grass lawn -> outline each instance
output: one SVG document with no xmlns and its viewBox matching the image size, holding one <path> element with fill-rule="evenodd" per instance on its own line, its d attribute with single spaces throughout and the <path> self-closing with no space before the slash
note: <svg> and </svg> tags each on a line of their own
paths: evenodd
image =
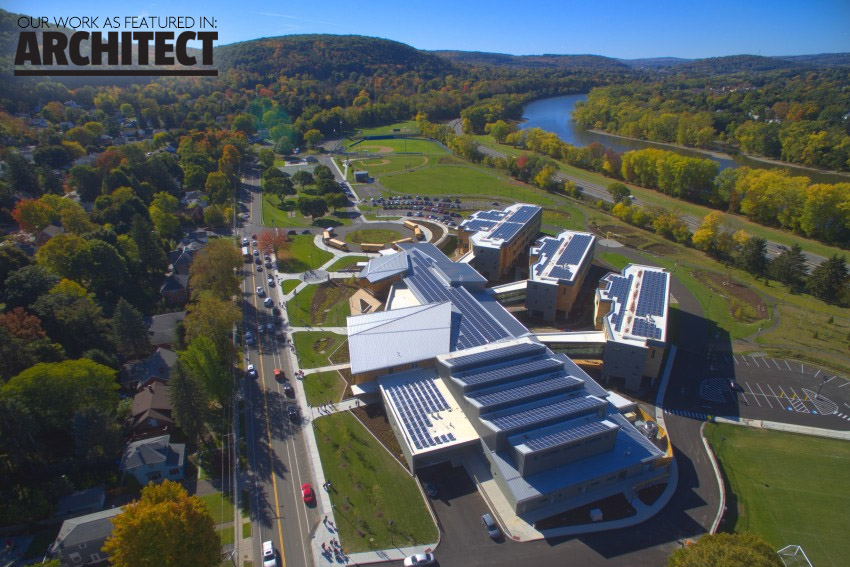
<svg viewBox="0 0 850 567">
<path fill-rule="evenodd" d="M 279 262 L 280 264 L 279 269 L 281 272 L 290 273 L 302 272 L 310 269 L 316 269 L 333 257 L 331 253 L 317 248 L 314 244 L 314 237 L 311 233 L 310 235 L 299 235 L 290 237 L 289 253 L 290 257 Z"/>
<path fill-rule="evenodd" d="M 345 237 L 346 241 L 357 244 L 366 243 L 374 243 L 381 244 L 391 242 L 405 238 L 400 231 L 381 229 L 364 229 L 348 233 Z"/>
<path fill-rule="evenodd" d="M 618 270 L 622 270 L 627 265 L 632 262 L 628 258 L 615 252 L 604 252 L 595 254 L 595 258 L 603 261 L 612 266 Z"/>
<path fill-rule="evenodd" d="M 337 364 L 342 364 L 349 361 L 346 336 L 324 331 L 301 331 L 293 334 L 297 354 L 302 368 L 315 368 Z"/>
<path fill-rule="evenodd" d="M 286 280 L 283 280 L 280 285 L 283 293 L 286 294 L 290 293 L 293 290 L 301 283 L 301 280 L 295 279 L 290 279 Z"/>
<path fill-rule="evenodd" d="M 364 262 L 369 260 L 369 257 L 363 256 L 358 256 L 346 256 L 341 258 L 332 264 L 328 269 L 328 271 L 337 271 L 353 266 L 359 262 Z"/>
<path fill-rule="evenodd" d="M 399 134 L 418 133 L 418 126 L 414 120 L 410 120 L 377 127 L 365 128 L 357 132 L 358 137 L 393 134 Z M 399 132 L 394 132 L 394 130 L 399 130 Z"/>
<path fill-rule="evenodd" d="M 542 223 L 544 225 L 552 225 L 564 230 L 585 230 L 586 226 L 585 215 L 577 205 L 565 204 L 556 208 L 550 208 L 544 209 Z"/>
<path fill-rule="evenodd" d="M 329 479 L 333 484 L 332 498 L 335 506 L 335 520 L 341 542 L 348 553 L 436 542 L 438 536 L 436 528 L 412 477 L 394 460 L 348 411 L 316 419 L 314 423 L 318 447 L 324 470 L 329 472 Z M 393 532 L 390 533 L 388 523 L 393 520 Z"/>
<path fill-rule="evenodd" d="M 275 195 L 263 193 L 263 221 L 265 226 L 272 227 L 288 227 L 295 228 L 320 227 L 324 228 L 350 224 L 352 220 L 346 216 L 344 212 L 332 213 L 317 219 L 302 216 L 294 207 L 295 198 L 286 199 L 286 204 L 282 206 L 280 198 Z"/>
<path fill-rule="evenodd" d="M 348 300 L 359 288 L 353 285 L 337 280 L 331 282 L 307 286 L 298 293 L 287 304 L 287 309 L 291 325 L 298 327 L 323 325 L 337 327 L 346 325 L 346 317 L 351 315 Z"/>
<path fill-rule="evenodd" d="M 244 521 L 242 527 L 242 537 L 243 539 L 251 537 L 252 533 L 252 525 L 250 521 Z"/>
<path fill-rule="evenodd" d="M 350 158 L 349 172 L 353 178 L 353 170 L 365 170 L 369 172 L 370 176 L 379 176 L 384 174 L 410 170 L 425 166 L 429 163 L 429 157 L 424 155 L 397 155 L 389 154 L 385 157 L 375 158 Z M 375 151 L 375 147 L 367 148 L 364 144 L 353 149 L 358 150 L 363 146 L 363 151 Z"/>
<path fill-rule="evenodd" d="M 215 524 L 220 524 L 233 521 L 234 511 L 234 505 L 232 500 L 227 496 L 220 492 L 216 492 L 199 497 L 207 506 L 213 518 Z"/>
<path fill-rule="evenodd" d="M 217 529 L 217 531 L 221 540 L 221 546 L 229 545 L 234 543 L 234 533 L 235 529 L 232 525 L 224 528 Z"/>
<path fill-rule="evenodd" d="M 398 138 L 394 139 L 364 140 L 359 143 L 353 142 L 348 145 L 351 151 L 379 153 L 400 153 L 404 154 L 409 153 L 421 154 L 432 156 L 449 155 L 449 152 L 439 145 L 424 138 Z M 386 152 L 387 148 L 393 152 Z"/>
<path fill-rule="evenodd" d="M 820 567 L 845 565 L 850 553 L 850 544 L 842 518 L 846 518 L 850 499 L 850 485 L 845 482 L 850 461 L 850 442 L 728 425 L 708 424 L 706 432 L 718 457 L 726 480 L 728 513 L 724 520 L 726 529 L 759 533 L 776 549 L 792 544 L 801 545 L 812 563 Z"/>
<path fill-rule="evenodd" d="M 319 373 L 306 375 L 302 381 L 308 403 L 312 406 L 318 406 L 327 403 L 329 400 L 335 402 L 340 401 L 346 386 L 345 382 L 340 375 L 338 371 L 330 371 Z"/>
</svg>

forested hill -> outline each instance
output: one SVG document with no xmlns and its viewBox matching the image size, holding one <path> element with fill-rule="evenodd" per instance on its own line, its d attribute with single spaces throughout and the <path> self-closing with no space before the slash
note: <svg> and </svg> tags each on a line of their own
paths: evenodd
<svg viewBox="0 0 850 567">
<path fill-rule="evenodd" d="M 629 66 L 618 60 L 598 55 L 555 55 L 551 54 L 539 55 L 525 55 L 521 56 L 497 53 L 466 51 L 439 50 L 430 52 L 454 63 L 470 65 L 485 65 L 501 67 L 528 68 L 576 69 L 589 70 L 628 70 Z"/>
<path fill-rule="evenodd" d="M 777 58 L 752 55 L 733 55 L 735 56 L 715 57 L 695 60 L 673 67 L 674 72 L 683 72 L 702 75 L 729 74 L 744 72 L 760 72 L 782 70 L 801 70 L 808 66 L 798 62 L 785 60 Z"/>
<path fill-rule="evenodd" d="M 384 39 L 353 35 L 293 35 L 260 39 L 215 47 L 215 65 L 223 72 L 234 69 L 257 74 L 263 77 L 305 75 L 321 80 L 350 75 L 352 73 L 371 75 L 384 71 L 399 75 L 412 70 L 425 79 L 450 73 L 455 69 L 451 63 L 430 53 L 417 50 L 406 44 Z"/>
</svg>

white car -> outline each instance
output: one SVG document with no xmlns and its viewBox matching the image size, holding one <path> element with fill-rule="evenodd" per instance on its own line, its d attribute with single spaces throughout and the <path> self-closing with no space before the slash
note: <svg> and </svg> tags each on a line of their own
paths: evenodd
<svg viewBox="0 0 850 567">
<path fill-rule="evenodd" d="M 404 567 L 425 566 L 434 565 L 436 562 L 434 555 L 431 553 L 419 553 L 405 558 L 403 563 Z"/>
<path fill-rule="evenodd" d="M 258 375 L 256 370 L 253 364 L 249 364 L 247 368 L 247 375 L 252 378 L 256 378 Z"/>
<path fill-rule="evenodd" d="M 248 247 L 247 246 L 249 245 L 249 241 L 247 238 L 243 238 L 242 241 L 242 246 Z"/>
<path fill-rule="evenodd" d="M 263 567 L 276 567 L 277 563 L 274 549 L 271 541 L 266 541 L 262 543 L 263 561 Z"/>
<path fill-rule="evenodd" d="M 262 287 L 257 287 L 256 289 L 258 297 L 263 297 L 265 294 L 264 288 Z"/>
</svg>

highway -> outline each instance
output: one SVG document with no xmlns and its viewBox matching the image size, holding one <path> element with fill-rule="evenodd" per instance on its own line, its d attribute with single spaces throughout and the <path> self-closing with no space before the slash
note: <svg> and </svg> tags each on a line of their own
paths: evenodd
<svg viewBox="0 0 850 567">
<path fill-rule="evenodd" d="M 266 308 L 256 291 L 259 286 L 278 304 L 280 300 L 278 284 L 271 288 L 266 283 L 271 271 L 256 271 L 254 263 L 245 265 L 242 287 L 243 299 L 243 332 L 250 331 L 256 339 L 255 346 L 246 347 L 243 353 L 245 365 L 253 364 L 258 374 L 256 379 L 243 377 L 240 387 L 240 394 L 247 408 L 244 434 L 248 450 L 248 481 L 254 549 L 249 552 L 255 566 L 262 566 L 261 547 L 263 541 L 272 540 L 279 555 L 278 565 L 282 567 L 306 567 L 313 564 L 309 544 L 310 532 L 318 523 L 317 512 L 302 502 L 300 488 L 302 483 L 314 483 L 300 423 L 292 423 L 287 414 L 287 405 L 296 403 L 294 399 L 287 398 L 274 377 L 274 368 L 282 369 L 287 377 L 293 378 L 290 349 L 284 342 L 283 325 L 274 325 L 271 308 Z M 259 181 L 256 172 L 249 172 L 243 179 L 244 189 L 241 198 L 248 209 L 249 218 L 237 235 L 249 238 L 262 230 Z M 269 324 L 273 323 L 274 332 L 259 330 Z"/>
<path fill-rule="evenodd" d="M 602 200 L 609 203 L 613 203 L 613 198 L 605 186 L 587 181 L 558 171 L 554 176 L 564 182 L 570 181 L 581 187 L 583 194 L 594 200 Z M 810 270 L 825 260 L 823 256 L 804 251 L 803 254 L 806 259 L 806 265 Z M 701 223 L 702 219 L 689 215 L 681 215 L 680 217 L 688 226 L 692 234 L 698 229 Z M 771 241 L 767 241 L 767 256 L 772 259 L 777 256 L 786 248 L 782 245 Z M 506 158 L 506 154 L 480 144 L 477 149 L 483 154 L 495 158 Z M 463 133 L 460 119 L 454 119 L 447 124 L 459 135 Z M 639 199 L 635 198 L 631 202 L 637 206 L 649 207 Z"/>
</svg>

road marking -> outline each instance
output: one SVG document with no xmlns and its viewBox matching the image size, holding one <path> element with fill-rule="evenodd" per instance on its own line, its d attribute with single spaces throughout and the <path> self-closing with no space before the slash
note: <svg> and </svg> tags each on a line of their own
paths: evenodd
<svg viewBox="0 0 850 567">
<path fill-rule="evenodd" d="M 804 366 L 801 362 L 801 374 L 804 373 Z"/>
<path fill-rule="evenodd" d="M 837 386 L 840 388 L 844 387 L 848 385 L 850 385 L 850 381 L 845 381 L 845 383 L 841 385 Z"/>
<path fill-rule="evenodd" d="M 758 363 L 757 359 L 753 356 L 751 356 L 751 357 L 758 368 L 759 367 L 761 366 Z"/>
<path fill-rule="evenodd" d="M 817 373 L 812 377 L 815 378 L 820 374 L 821 370 L 822 369 L 818 369 Z"/>
<path fill-rule="evenodd" d="M 823 384 L 825 384 L 829 382 L 835 378 L 836 377 L 835 375 L 831 377 L 823 382 Z"/>
<path fill-rule="evenodd" d="M 770 385 L 771 384 L 767 384 L 768 387 L 775 399 L 776 398 L 778 402 L 779 400 L 780 406 L 781 407 L 782 407 L 782 403 L 779 395 L 778 397 L 775 392 Z"/>
<path fill-rule="evenodd" d="M 765 393 L 764 392 L 759 382 L 757 385 L 765 398 L 766 401 L 771 409 L 773 409 L 772 406 L 772 404 Z"/>
<path fill-rule="evenodd" d="M 792 405 L 797 412 L 804 413 L 811 413 L 805 404 L 800 396 L 789 386 L 789 388 L 793 394 L 793 398 L 790 398 Z"/>
<path fill-rule="evenodd" d="M 760 401 L 759 401 L 757 396 L 752 390 L 751 386 L 745 380 L 745 384 L 746 384 L 750 394 L 751 394 L 757 403 L 760 408 L 761 406 Z"/>
<path fill-rule="evenodd" d="M 771 359 L 774 363 L 776 365 L 777 369 L 781 370 L 781 369 L 778 364 L 776 360 L 772 358 Z"/>
<path fill-rule="evenodd" d="M 737 359 L 734 355 L 733 353 L 732 357 L 735 365 L 738 365 L 739 363 Z"/>
<path fill-rule="evenodd" d="M 748 365 L 746 366 L 750 366 L 749 362 L 744 354 L 743 356 L 742 354 L 742 360 Z"/>
<path fill-rule="evenodd" d="M 784 361 L 789 371 L 791 371 L 792 370 L 787 360 Z"/>
</svg>

